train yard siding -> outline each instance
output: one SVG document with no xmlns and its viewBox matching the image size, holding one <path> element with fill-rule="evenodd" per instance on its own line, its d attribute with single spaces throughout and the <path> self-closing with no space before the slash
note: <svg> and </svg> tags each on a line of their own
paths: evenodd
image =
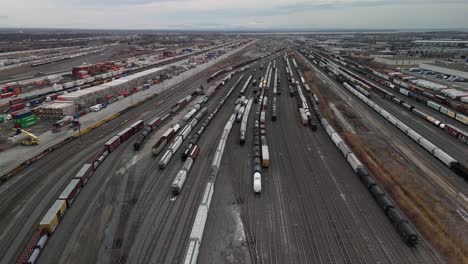
<svg viewBox="0 0 468 264">
<path fill-rule="evenodd" d="M 74 140 L 37 160 L 0 187 L 0 224 L 6 228 L 0 231 L 0 251 L 5 253 L 1 258 L 2 264 L 15 262 L 31 239 L 36 244 L 44 234 L 36 231 L 40 221 L 50 235 L 45 247 L 30 252 L 41 263 L 331 263 L 446 263 L 445 259 L 415 227 L 410 233 L 417 233 L 418 243 L 414 246 L 414 236 L 402 233 L 403 228 L 390 217 L 399 203 L 393 195 L 373 197 L 375 185 L 363 184 L 360 166 L 347 136 L 355 133 L 390 134 L 421 155 L 421 163 L 454 174 L 441 163 L 435 163 L 432 157 L 371 109 L 348 90 L 330 81 L 327 92 L 315 94 L 306 82 L 307 74 L 297 70 L 303 62 L 290 56 L 287 60 L 281 50 L 232 73 L 226 64 L 218 69 L 200 70 L 184 80 L 171 84 L 163 96 L 156 88 L 137 104 L 116 114 L 110 112 L 101 118 L 88 121 L 89 125 L 81 130 L 80 141 Z M 320 110 L 326 115 L 330 112 L 325 95 L 330 96 L 330 90 L 341 94 L 355 104 L 357 110 L 345 112 L 342 102 L 332 101 L 333 111 L 342 115 L 338 120 L 321 119 Z M 442 142 L 455 139 L 435 134 L 444 132 L 435 128 L 429 135 Z M 359 126 L 348 120 L 351 113 L 365 114 Z M 191 96 L 201 85 L 211 88 L 202 96 Z M 289 81 L 287 72 L 300 84 L 299 89 Z M 261 190 L 256 184 L 255 173 L 261 173 Z M 335 126 L 336 122 L 346 123 L 351 131 Z M 401 110 L 392 108 L 389 112 L 398 116 L 404 115 Z M 249 60 L 239 52 L 235 60 Z M 165 138 L 165 144 L 159 148 L 159 142 Z M 105 162 L 99 161 L 106 152 Z M 380 133 L 377 128 L 387 128 Z"/>
</svg>

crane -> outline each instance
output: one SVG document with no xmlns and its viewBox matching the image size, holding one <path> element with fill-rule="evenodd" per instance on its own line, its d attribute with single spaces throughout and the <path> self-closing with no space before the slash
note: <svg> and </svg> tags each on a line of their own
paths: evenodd
<svg viewBox="0 0 468 264">
<path fill-rule="evenodd" d="M 22 145 L 30 146 L 35 145 L 39 145 L 39 141 L 38 137 L 31 133 L 27 131 L 20 128 L 18 128 L 16 134 L 18 134 L 22 133 L 28 136 L 25 140 L 22 141 Z"/>
</svg>

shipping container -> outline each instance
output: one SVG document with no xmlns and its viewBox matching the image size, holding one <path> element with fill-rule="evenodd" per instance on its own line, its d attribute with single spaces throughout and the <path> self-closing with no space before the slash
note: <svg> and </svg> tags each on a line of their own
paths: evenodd
<svg viewBox="0 0 468 264">
<path fill-rule="evenodd" d="M 268 146 L 264 145 L 261 146 L 262 154 L 262 166 L 266 168 L 267 167 L 269 167 L 270 161 L 269 157 L 269 153 Z"/>
<path fill-rule="evenodd" d="M 22 109 L 26 107 L 26 104 L 24 103 L 18 103 L 20 104 L 11 105 L 10 107 L 10 111 L 16 111 Z"/>
<path fill-rule="evenodd" d="M 127 127 L 129 128 L 126 128 L 117 134 L 116 136 L 120 138 L 120 142 L 122 143 L 132 136 L 133 134 L 133 132 L 131 127 Z"/>
<path fill-rule="evenodd" d="M 40 227 L 44 229 L 48 234 L 52 234 L 55 230 L 60 222 L 61 222 L 62 218 L 65 213 L 67 208 L 66 203 L 66 201 L 62 200 L 56 200 L 54 203 L 40 222 Z"/>
<path fill-rule="evenodd" d="M 130 126 L 130 127 L 132 134 L 134 134 L 138 132 L 139 130 L 143 129 L 144 125 L 144 121 L 143 120 L 139 120 L 137 121 Z"/>
<path fill-rule="evenodd" d="M 79 179 L 81 181 L 81 185 L 83 186 L 88 182 L 90 178 L 93 174 L 94 170 L 93 169 L 93 165 L 88 163 L 83 165 L 79 172 L 75 175 L 75 179 Z"/>
<path fill-rule="evenodd" d="M 160 117 L 157 117 L 155 118 L 148 123 L 148 127 L 149 127 L 153 130 L 158 126 L 161 124 L 162 120 Z"/>
<path fill-rule="evenodd" d="M 0 96 L 0 98 L 4 99 L 2 98 L 8 98 L 13 96 L 16 94 L 13 92 L 6 92 L 8 93 L 2 93 Z"/>
<path fill-rule="evenodd" d="M 9 105 L 13 105 L 18 104 L 24 102 L 24 99 L 22 98 L 16 98 L 9 100 Z"/>
<path fill-rule="evenodd" d="M 105 143 L 105 147 L 109 153 L 110 153 L 117 148 L 120 144 L 121 143 L 120 138 L 119 136 L 113 136 L 109 141 Z"/>
<path fill-rule="evenodd" d="M 59 200 L 65 200 L 67 203 L 67 208 L 70 208 L 71 205 L 74 201 L 76 197 L 79 193 L 80 192 L 82 187 L 80 179 L 72 179 L 65 189 L 63 191 L 59 197 Z"/>
</svg>

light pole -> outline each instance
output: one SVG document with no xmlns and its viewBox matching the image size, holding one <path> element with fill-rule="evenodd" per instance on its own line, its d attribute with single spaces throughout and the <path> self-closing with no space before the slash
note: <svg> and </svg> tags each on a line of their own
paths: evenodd
<svg viewBox="0 0 468 264">
<path fill-rule="evenodd" d="M 78 126 L 79 134 L 80 144 L 82 144 L 81 132 L 81 128 L 80 115 L 78 111 L 78 106 L 75 102 L 75 116 L 78 122 Z"/>
</svg>

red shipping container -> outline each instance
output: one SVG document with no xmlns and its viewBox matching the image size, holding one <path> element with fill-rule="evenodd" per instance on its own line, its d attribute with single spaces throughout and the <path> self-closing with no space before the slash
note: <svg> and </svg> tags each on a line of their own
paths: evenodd
<svg viewBox="0 0 468 264">
<path fill-rule="evenodd" d="M 113 136 L 109 141 L 105 143 L 105 147 L 109 153 L 110 153 L 117 148 L 120 144 L 120 137 L 118 136 Z"/>
<path fill-rule="evenodd" d="M 132 134 L 134 134 L 140 130 L 144 127 L 144 121 L 142 120 L 140 120 L 136 122 L 130 126 L 131 131 L 132 129 Z"/>
<path fill-rule="evenodd" d="M 10 100 L 9 101 L 9 105 L 14 105 L 22 102 L 25 100 L 22 98 L 15 98 Z"/>
<path fill-rule="evenodd" d="M 117 134 L 117 138 L 118 137 L 120 138 L 120 142 L 124 142 L 125 141 L 129 138 L 130 138 L 131 135 L 133 135 L 132 129 L 133 128 L 129 127 L 125 129 L 124 130 Z"/>
<path fill-rule="evenodd" d="M 8 92 L 6 93 L 2 93 L 0 96 L 2 98 L 6 98 L 11 97 L 15 95 L 16 94 L 12 92 Z M 9 88 L 6 88 L 6 92 L 8 89 Z M 5 87 L 4 88 L 5 90 Z"/>
<path fill-rule="evenodd" d="M 26 104 L 24 103 L 18 103 L 20 104 L 11 105 L 10 108 L 11 111 L 15 111 L 25 108 Z"/>
<path fill-rule="evenodd" d="M 93 169 L 93 165 L 88 163 L 86 164 L 83 165 L 83 166 L 77 174 L 76 173 L 75 179 L 80 179 L 82 186 L 83 186 L 87 183 L 89 179 L 93 174 L 94 170 Z"/>
<path fill-rule="evenodd" d="M 155 129 L 157 126 L 161 124 L 162 120 L 160 117 L 156 117 L 155 119 L 151 120 L 148 124 L 148 125 L 151 129 Z"/>
</svg>

